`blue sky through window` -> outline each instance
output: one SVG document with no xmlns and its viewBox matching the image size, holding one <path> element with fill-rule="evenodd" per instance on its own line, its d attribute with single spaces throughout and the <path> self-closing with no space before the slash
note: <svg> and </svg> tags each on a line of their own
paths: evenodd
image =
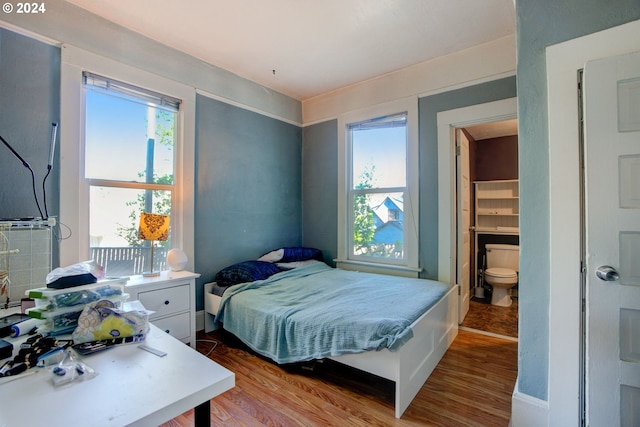
<svg viewBox="0 0 640 427">
<path fill-rule="evenodd" d="M 379 188 L 390 187 L 406 187 L 406 127 L 392 127 L 375 129 L 352 131 L 353 167 L 353 182 L 354 188 L 361 181 L 361 177 L 367 167 L 375 166 L 375 179 L 374 186 Z"/>
<path fill-rule="evenodd" d="M 156 135 L 156 108 L 145 102 L 88 88 L 85 92 L 86 111 L 85 134 L 85 174 L 86 178 L 130 182 L 145 182 L 147 151 L 147 141 L 149 137 L 154 138 L 154 174 L 156 178 L 165 175 L 173 176 L 174 154 L 173 140 L 169 145 L 160 143 L 161 136 Z M 143 190 L 93 186 L 90 195 L 90 233 L 93 245 L 106 246 L 128 246 L 127 242 L 118 235 L 118 228 L 131 225 L 132 221 L 129 215 L 136 207 L 127 205 L 128 201 L 132 203 Z M 159 118 L 160 126 L 165 128 L 173 128 L 176 116 L 174 112 Z"/>
<path fill-rule="evenodd" d="M 137 175 L 145 171 L 146 163 L 147 139 L 151 137 L 159 141 L 158 135 L 148 135 L 148 112 L 149 108 L 146 103 L 132 101 L 122 97 L 110 95 L 91 90 L 86 90 L 86 118 L 85 173 L 88 178 L 93 178 L 126 181 L 145 181 Z M 160 144 L 155 144 L 154 166 L 156 175 L 173 174 L 173 149 Z M 171 125 L 165 122 L 165 126 Z"/>
<path fill-rule="evenodd" d="M 399 127 L 391 127 L 352 131 L 353 169 L 352 183 L 354 188 L 362 181 L 362 176 L 366 169 L 375 166 L 373 188 L 406 187 L 406 126 Z M 371 208 L 380 204 L 384 198 L 386 194 L 371 194 L 369 199 Z"/>
</svg>

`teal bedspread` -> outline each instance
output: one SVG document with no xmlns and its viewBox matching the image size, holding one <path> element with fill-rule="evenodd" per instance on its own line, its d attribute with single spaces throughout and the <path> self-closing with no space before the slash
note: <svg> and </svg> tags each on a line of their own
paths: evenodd
<svg viewBox="0 0 640 427">
<path fill-rule="evenodd" d="M 444 295 L 453 285 L 422 279 L 410 279 L 385 275 L 364 273 L 332 268 L 323 263 L 319 263 L 275 274 L 268 279 L 236 285 L 228 289 L 223 296 L 215 321 L 239 338 L 255 351 L 281 364 L 386 348 L 394 352 L 413 336 L 410 325 Z"/>
</svg>

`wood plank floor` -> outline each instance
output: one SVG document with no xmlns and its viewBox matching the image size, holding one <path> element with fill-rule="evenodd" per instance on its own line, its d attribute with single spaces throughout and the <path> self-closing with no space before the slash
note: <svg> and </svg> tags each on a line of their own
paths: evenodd
<svg viewBox="0 0 640 427">
<path fill-rule="evenodd" d="M 394 418 L 394 383 L 330 361 L 315 364 L 279 366 L 255 354 L 227 332 L 216 331 L 210 334 L 198 333 L 197 350 L 206 354 L 213 344 L 199 340 L 214 340 L 219 343 L 209 357 L 236 374 L 236 387 L 211 400 L 211 426 L 218 426 L 430 426 L 490 426 L 505 427 L 509 425 L 511 400 L 517 373 L 517 342 L 482 335 L 461 330 L 452 345 L 401 419 Z M 162 427 L 184 427 L 193 425 L 193 410 L 165 423 Z"/>
<path fill-rule="evenodd" d="M 512 298 L 512 305 L 508 307 L 495 306 L 490 304 L 490 299 L 478 299 L 474 297 L 469 304 L 469 310 L 463 321 L 461 326 L 514 338 L 518 338 L 518 298 Z"/>
</svg>

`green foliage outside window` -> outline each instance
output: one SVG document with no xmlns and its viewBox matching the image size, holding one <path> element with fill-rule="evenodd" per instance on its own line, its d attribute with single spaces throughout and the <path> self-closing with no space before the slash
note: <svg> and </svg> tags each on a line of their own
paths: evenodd
<svg viewBox="0 0 640 427">
<path fill-rule="evenodd" d="M 139 213 L 147 210 L 146 206 L 151 206 L 151 213 L 167 215 L 171 215 L 171 191 L 163 190 L 146 190 L 139 193 L 136 200 L 127 202 L 126 205 L 133 208 L 128 216 L 131 221 L 130 225 L 118 227 L 118 235 L 126 240 L 131 247 L 137 247 L 144 246 L 144 241 L 138 239 L 138 223 Z M 156 130 L 155 135 L 160 139 L 154 143 L 164 145 L 173 151 L 174 143 L 174 113 L 160 109 L 156 109 Z M 171 186 L 174 182 L 174 178 L 173 174 L 167 174 L 159 176 L 154 174 L 153 180 L 146 180 L 157 184 Z M 168 240 L 158 242 L 160 247 L 168 247 L 172 243 Z M 139 172 L 138 175 L 141 179 L 146 177 L 146 172 Z"/>
<path fill-rule="evenodd" d="M 366 194 L 355 194 L 354 199 L 353 211 L 354 215 L 353 232 L 354 249 L 357 253 L 362 252 L 366 253 L 370 243 L 373 239 L 376 229 L 373 212 L 369 205 L 369 196 Z M 375 166 L 367 166 L 360 177 L 360 182 L 356 185 L 355 189 L 360 190 L 373 188 L 374 180 Z"/>
</svg>

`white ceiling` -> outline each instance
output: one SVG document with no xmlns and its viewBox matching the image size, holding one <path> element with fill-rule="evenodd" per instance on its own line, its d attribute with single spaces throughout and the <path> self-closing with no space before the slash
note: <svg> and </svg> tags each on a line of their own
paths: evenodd
<svg viewBox="0 0 640 427">
<path fill-rule="evenodd" d="M 512 119 L 488 123 L 466 127 L 465 129 L 473 138 L 476 141 L 507 136 L 511 136 L 518 135 L 518 126 L 517 119 Z"/>
<path fill-rule="evenodd" d="M 67 1 L 148 37 L 296 99 L 302 100 L 422 62 L 511 35 L 515 32 L 515 17 L 513 0 L 180 0 L 67 0 Z"/>
</svg>

